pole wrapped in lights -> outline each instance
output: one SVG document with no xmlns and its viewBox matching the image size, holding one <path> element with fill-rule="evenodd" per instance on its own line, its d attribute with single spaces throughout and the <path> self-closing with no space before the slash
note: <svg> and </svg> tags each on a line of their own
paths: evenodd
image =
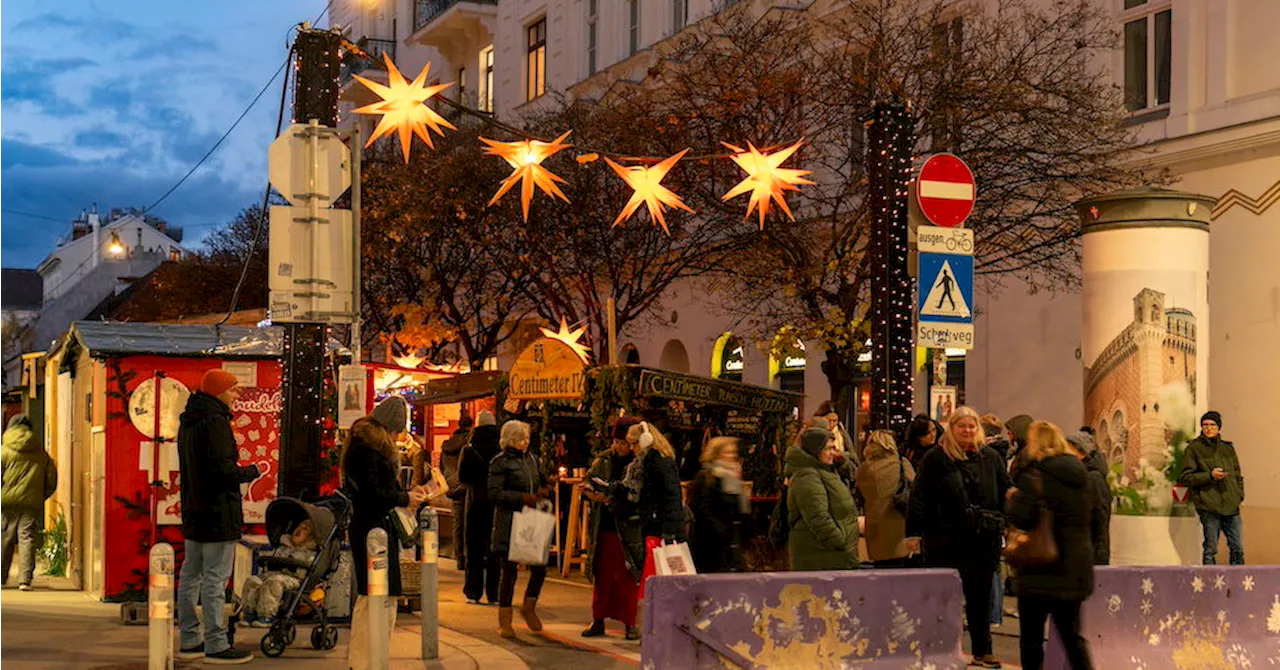
<svg viewBox="0 0 1280 670">
<path fill-rule="evenodd" d="M 867 170 L 868 178 L 868 204 L 874 223 L 869 252 L 872 266 L 871 287 L 872 381 L 870 427 L 903 432 L 911 419 L 913 405 L 913 313 L 912 284 L 908 271 L 908 191 L 912 165 L 913 123 L 909 109 L 902 100 L 895 99 L 873 105 L 868 124 Z"/>
<path fill-rule="evenodd" d="M 521 183 L 521 201 L 524 220 L 528 222 L 529 210 L 535 186 L 548 194 L 570 202 L 556 183 L 565 183 L 564 179 L 552 173 L 541 165 L 543 161 L 562 150 L 573 146 L 564 141 L 572 131 L 568 131 L 549 143 L 534 139 L 509 142 L 501 142 L 480 137 L 481 142 L 486 143 L 485 153 L 503 158 L 514 170 L 501 184 L 499 189 L 488 204 L 493 205 L 517 183 Z"/>
<path fill-rule="evenodd" d="M 631 217 L 642 204 L 646 205 L 650 218 L 658 223 L 666 234 L 671 235 L 665 220 L 664 210 L 667 206 L 694 213 L 678 195 L 661 185 L 661 181 L 680 159 L 690 151 L 686 149 L 652 166 L 636 166 L 624 167 L 606 157 L 605 162 L 633 189 L 634 193 L 611 225 L 616 226 Z"/>
</svg>

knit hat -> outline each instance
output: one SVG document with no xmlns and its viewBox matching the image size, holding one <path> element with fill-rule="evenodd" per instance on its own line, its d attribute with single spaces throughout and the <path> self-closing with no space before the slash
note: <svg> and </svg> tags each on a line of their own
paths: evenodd
<svg viewBox="0 0 1280 670">
<path fill-rule="evenodd" d="M 611 432 L 611 438 L 614 440 L 625 440 L 630 427 L 642 422 L 641 418 L 634 416 L 625 416 L 617 419 L 613 425 Z"/>
<path fill-rule="evenodd" d="M 474 424 L 474 420 L 468 415 L 463 414 L 459 419 L 458 423 L 459 429 L 467 429 L 472 428 Z"/>
<path fill-rule="evenodd" d="M 481 426 L 492 426 L 496 425 L 496 420 L 492 411 L 488 410 L 482 410 L 477 414 L 476 425 Z"/>
<path fill-rule="evenodd" d="M 1220 429 L 1222 425 L 1221 413 L 1212 410 L 1205 413 L 1200 420 L 1202 424 L 1205 421 L 1212 421 L 1217 424 Z"/>
<path fill-rule="evenodd" d="M 407 401 L 403 398 L 398 396 L 391 396 L 377 405 L 370 415 L 393 435 L 397 435 L 407 429 L 409 410 Z"/>
<path fill-rule="evenodd" d="M 1012 434 L 1015 442 L 1021 445 L 1025 445 L 1027 441 L 1028 430 L 1034 419 L 1029 415 L 1022 414 L 1013 417 L 1006 421 L 1004 425 Z"/>
<path fill-rule="evenodd" d="M 200 383 L 199 390 L 208 395 L 217 396 L 238 385 L 238 380 L 236 376 L 220 368 L 216 368 L 206 371 L 203 375 Z"/>
<path fill-rule="evenodd" d="M 815 428 L 807 429 L 801 436 L 801 449 L 815 458 L 819 458 L 820 453 L 824 450 L 827 445 L 833 438 L 832 432 L 824 428 Z"/>
<path fill-rule="evenodd" d="M 1084 432 L 1076 432 L 1066 437 L 1066 441 L 1072 445 L 1085 455 L 1091 454 L 1096 448 L 1095 442 L 1092 436 Z"/>
</svg>

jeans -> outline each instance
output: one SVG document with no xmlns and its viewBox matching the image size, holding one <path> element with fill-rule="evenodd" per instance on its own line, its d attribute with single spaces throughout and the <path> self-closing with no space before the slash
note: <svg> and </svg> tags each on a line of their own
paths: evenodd
<svg viewBox="0 0 1280 670">
<path fill-rule="evenodd" d="M 514 595 L 518 573 L 518 565 L 510 561 L 502 561 L 499 607 L 511 607 Z M 535 600 L 540 596 L 540 592 L 546 577 L 547 570 L 546 566 L 529 566 L 528 571 L 530 576 L 525 589 L 525 598 Z"/>
<path fill-rule="evenodd" d="M 1239 514 L 1229 515 L 1224 515 L 1204 510 L 1197 510 L 1203 529 L 1203 565 L 1216 565 L 1218 539 L 1220 534 L 1225 534 L 1229 550 L 1229 560 L 1231 565 L 1241 565 L 1245 564 L 1242 533 L 1242 521 Z"/>
<path fill-rule="evenodd" d="M 15 550 L 18 554 L 18 585 L 30 585 L 33 579 L 37 552 L 43 544 L 43 510 L 12 509 L 3 511 L 3 583 L 7 584 Z"/>
<path fill-rule="evenodd" d="M 1072 670 L 1091 670 L 1092 666 L 1086 642 L 1081 633 L 1081 601 L 1069 601 L 1035 597 L 1018 597 L 1020 620 L 1020 643 L 1021 663 L 1023 670 L 1041 670 L 1044 662 L 1045 621 L 1051 617 L 1062 641 L 1069 666 Z"/>
<path fill-rule="evenodd" d="M 180 631 L 180 649 L 190 649 L 200 644 L 200 622 L 197 618 L 195 609 L 198 598 L 202 608 L 204 628 L 204 646 L 206 654 L 215 654 L 230 647 L 224 610 L 226 585 L 232 573 L 235 541 L 215 542 L 200 542 L 185 540 L 185 555 L 180 573 L 178 593 L 178 615 Z"/>
</svg>

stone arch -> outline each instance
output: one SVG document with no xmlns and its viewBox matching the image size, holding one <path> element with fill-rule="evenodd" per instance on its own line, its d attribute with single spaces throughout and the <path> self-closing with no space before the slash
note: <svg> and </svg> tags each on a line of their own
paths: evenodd
<svg viewBox="0 0 1280 670">
<path fill-rule="evenodd" d="M 690 361 L 688 353 L 682 342 L 678 339 L 671 339 L 665 344 L 660 356 L 659 367 L 667 370 L 686 373 L 690 372 Z"/>
<path fill-rule="evenodd" d="M 745 350 L 741 340 L 732 333 L 726 331 L 715 341 L 711 363 L 711 373 L 713 377 L 734 381 L 742 381 L 745 367 Z"/>
<path fill-rule="evenodd" d="M 640 355 L 635 344 L 629 343 L 623 347 L 619 353 L 619 358 L 622 363 L 627 364 L 641 364 Z"/>
</svg>

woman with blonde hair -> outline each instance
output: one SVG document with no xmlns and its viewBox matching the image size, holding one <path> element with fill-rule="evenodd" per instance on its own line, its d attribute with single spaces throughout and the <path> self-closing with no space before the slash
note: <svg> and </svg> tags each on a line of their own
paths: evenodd
<svg viewBox="0 0 1280 670">
<path fill-rule="evenodd" d="M 1018 475 L 1017 488 L 1010 491 L 1008 510 L 1011 525 L 1026 532 L 1036 528 L 1043 509 L 1051 511 L 1053 536 L 1059 553 L 1058 560 L 1042 565 L 1022 567 L 1015 580 L 1020 618 L 1020 646 L 1022 667 L 1037 670 L 1043 666 L 1045 623 L 1051 618 L 1060 635 L 1071 669 L 1092 668 L 1085 638 L 1080 634 L 1081 604 L 1093 591 L 1093 551 L 1091 533 L 1092 496 L 1087 468 L 1070 450 L 1061 429 L 1049 422 L 1035 421 L 1027 430 L 1026 460 Z"/>
<path fill-rule="evenodd" d="M 1002 667 L 993 654 L 990 630 L 992 586 L 998 566 L 1005 521 L 1003 512 L 1006 493 L 1011 484 L 1003 461 L 996 452 L 986 445 L 979 413 L 963 405 L 954 411 L 938 448 L 930 450 L 923 459 L 911 493 L 906 525 L 909 549 L 922 549 L 926 566 L 958 569 L 961 577 L 974 666 L 991 668 Z"/>
<path fill-rule="evenodd" d="M 898 453 L 893 434 L 886 430 L 874 430 L 867 438 L 863 461 L 855 476 L 856 488 L 864 501 L 863 510 L 866 521 L 865 534 L 868 556 L 877 568 L 903 567 L 911 554 L 907 546 L 905 531 L 906 525 L 905 509 L 901 509 L 894 499 L 901 499 L 900 493 L 909 493 L 916 472 L 909 462 Z"/>
<path fill-rule="evenodd" d="M 673 447 L 663 435 L 645 420 L 628 428 L 626 440 L 633 446 L 635 458 L 627 467 L 623 480 L 629 500 L 638 505 L 641 527 L 645 540 L 645 558 L 638 597 L 643 600 L 645 589 L 645 580 L 656 573 L 652 550 L 664 542 L 686 542 L 684 509 L 679 476 Z"/>
<path fill-rule="evenodd" d="M 739 456 L 739 439 L 732 437 L 721 436 L 711 438 L 704 447 L 701 456 L 702 468 L 691 484 L 689 491 L 689 503 L 694 519 L 694 531 L 691 535 L 691 551 L 697 571 L 701 573 L 736 572 L 743 570 L 741 528 L 751 509 L 751 503 L 745 492 L 741 476 L 741 464 Z"/>
<path fill-rule="evenodd" d="M 549 490 L 537 459 L 528 452 L 530 441 L 530 429 L 528 424 L 520 421 L 508 421 L 502 425 L 500 440 L 501 451 L 489 465 L 488 494 L 495 510 L 491 544 L 491 559 L 501 566 L 499 593 L 499 636 L 512 638 L 513 600 L 518 571 L 518 565 L 508 559 L 509 543 L 514 513 L 526 507 L 535 507 L 539 501 L 549 498 Z M 542 623 L 536 612 L 536 606 L 546 575 L 545 566 L 528 566 L 529 578 L 520 612 L 531 632 L 542 631 Z"/>
</svg>

